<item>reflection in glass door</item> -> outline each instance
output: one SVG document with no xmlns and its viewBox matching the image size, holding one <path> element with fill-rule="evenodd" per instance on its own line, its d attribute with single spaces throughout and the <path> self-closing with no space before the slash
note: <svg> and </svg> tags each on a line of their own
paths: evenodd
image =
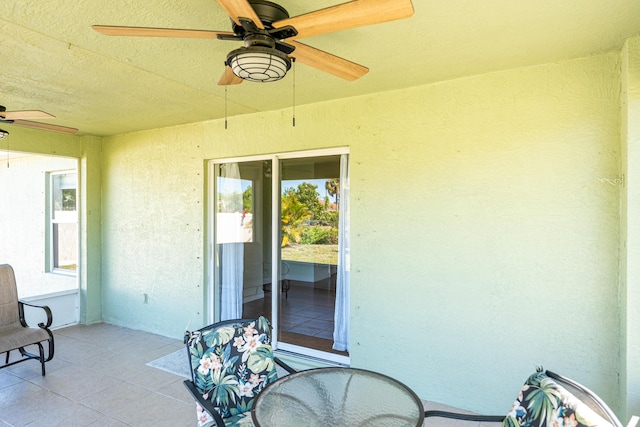
<svg viewBox="0 0 640 427">
<path fill-rule="evenodd" d="M 265 298 L 263 283 L 264 261 L 270 245 L 270 211 L 264 201 L 264 194 L 270 195 L 271 180 L 265 169 L 271 163 L 263 161 L 222 163 L 214 165 L 214 177 L 215 199 L 213 268 L 214 286 L 214 313 L 213 320 L 218 321 L 243 317 L 243 304 L 254 300 L 261 301 Z"/>
<path fill-rule="evenodd" d="M 214 320 L 255 317 L 263 315 L 270 319 L 274 328 L 274 344 L 277 348 L 343 362 L 348 361 L 348 238 L 348 224 L 345 209 L 348 204 L 346 170 L 349 155 L 341 153 L 308 157 L 272 157 L 251 161 L 220 163 L 214 165 L 215 192 L 213 273 Z"/>
</svg>

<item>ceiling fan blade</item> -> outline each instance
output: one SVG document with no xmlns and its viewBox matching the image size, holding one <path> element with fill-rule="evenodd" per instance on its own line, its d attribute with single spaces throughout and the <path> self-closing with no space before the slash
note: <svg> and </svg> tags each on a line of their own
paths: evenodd
<svg viewBox="0 0 640 427">
<path fill-rule="evenodd" d="M 226 66 L 225 69 L 224 73 L 221 77 L 218 83 L 218 85 L 224 86 L 227 85 L 232 85 L 239 84 L 243 82 L 243 79 L 240 78 L 236 76 L 233 72 L 230 67 Z"/>
<path fill-rule="evenodd" d="M 79 129 L 62 126 L 29 121 L 23 120 L 15 120 L 11 124 L 20 126 L 25 127 L 56 132 L 71 134 L 77 133 Z"/>
<path fill-rule="evenodd" d="M 264 29 L 264 26 L 260 19 L 250 4 L 245 0 L 216 0 L 219 4 L 236 24 L 242 26 L 242 25 L 238 18 L 248 18 L 260 29 Z"/>
<path fill-rule="evenodd" d="M 294 57 L 297 61 L 320 70 L 349 81 L 353 81 L 361 77 L 370 70 L 366 67 L 355 63 L 296 41 L 290 40 L 287 42 L 295 46 L 295 50 L 290 56 Z"/>
<path fill-rule="evenodd" d="M 218 35 L 229 36 L 233 36 L 234 33 L 226 31 L 197 30 L 181 29 L 158 28 L 146 27 L 114 26 L 96 25 L 92 25 L 92 28 L 99 33 L 110 36 L 125 36 L 148 37 L 183 38 L 198 38 L 217 39 Z"/>
<path fill-rule="evenodd" d="M 7 120 L 30 119 L 51 119 L 56 117 L 41 110 L 29 110 L 27 111 L 10 111 L 0 112 L 0 118 Z"/>
<path fill-rule="evenodd" d="M 296 39 L 365 26 L 407 18 L 413 15 L 414 11 L 411 0 L 355 0 L 305 14 L 273 23 L 273 28 L 279 28 L 290 24 L 298 30 L 298 35 L 294 37 Z"/>
</svg>

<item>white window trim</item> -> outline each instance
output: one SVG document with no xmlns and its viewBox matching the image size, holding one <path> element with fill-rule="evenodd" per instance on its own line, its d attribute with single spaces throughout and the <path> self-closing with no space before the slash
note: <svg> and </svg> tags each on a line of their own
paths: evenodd
<svg viewBox="0 0 640 427">
<path fill-rule="evenodd" d="M 80 193 L 79 182 L 80 177 L 78 168 L 47 172 L 47 214 L 46 218 L 47 222 L 46 257 L 46 272 L 50 274 L 55 274 L 73 277 L 79 277 L 78 271 L 79 269 L 79 247 L 76 247 L 76 270 L 69 270 L 54 267 L 55 263 L 54 256 L 55 251 L 54 246 L 53 230 L 54 224 L 67 223 L 76 223 L 77 242 L 80 242 L 79 211 L 79 197 Z M 56 175 L 72 174 L 76 174 L 76 200 L 75 217 L 74 221 L 62 221 L 54 219 L 54 201 L 53 180 Z"/>
</svg>

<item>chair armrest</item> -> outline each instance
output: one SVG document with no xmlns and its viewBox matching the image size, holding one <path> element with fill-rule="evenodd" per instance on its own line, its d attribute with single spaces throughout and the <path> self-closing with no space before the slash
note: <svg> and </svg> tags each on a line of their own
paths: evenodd
<svg viewBox="0 0 640 427">
<path fill-rule="evenodd" d="M 431 410 L 429 411 L 425 411 L 425 418 L 432 417 L 438 417 L 454 419 L 466 421 L 494 422 L 502 422 L 505 418 L 505 416 L 485 415 L 469 414 L 465 414 L 445 411 Z"/>
<path fill-rule="evenodd" d="M 226 425 L 223 419 L 213 406 L 211 402 L 203 398 L 191 380 L 185 380 L 183 383 L 192 396 L 204 410 L 211 415 L 215 422 L 217 427 L 225 427 Z"/>
<path fill-rule="evenodd" d="M 25 319 L 24 310 L 24 306 L 26 306 L 43 309 L 45 311 L 47 318 L 47 324 L 39 323 L 38 325 L 40 328 L 47 329 L 52 326 L 52 314 L 50 308 L 47 306 L 36 305 L 27 303 L 23 301 L 18 301 L 19 307 L 19 313 L 20 323 L 25 327 L 29 327 Z"/>
<path fill-rule="evenodd" d="M 290 373 L 295 373 L 298 371 L 296 370 L 280 359 L 276 357 L 274 357 L 274 361 L 283 368 Z"/>
</svg>

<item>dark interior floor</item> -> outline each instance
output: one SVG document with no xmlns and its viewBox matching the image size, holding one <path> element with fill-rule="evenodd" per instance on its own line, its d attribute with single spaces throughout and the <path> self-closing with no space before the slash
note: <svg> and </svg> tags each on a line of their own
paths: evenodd
<svg viewBox="0 0 640 427">
<path fill-rule="evenodd" d="M 318 288 L 303 282 L 291 281 L 287 295 L 283 292 L 281 297 L 280 336 L 280 341 L 314 349 L 348 356 L 348 352 L 340 352 L 332 349 L 333 341 L 335 291 L 328 289 Z M 271 293 L 268 286 L 264 298 L 245 303 L 243 307 L 243 317 L 255 317 L 263 315 L 271 320 Z"/>
</svg>

